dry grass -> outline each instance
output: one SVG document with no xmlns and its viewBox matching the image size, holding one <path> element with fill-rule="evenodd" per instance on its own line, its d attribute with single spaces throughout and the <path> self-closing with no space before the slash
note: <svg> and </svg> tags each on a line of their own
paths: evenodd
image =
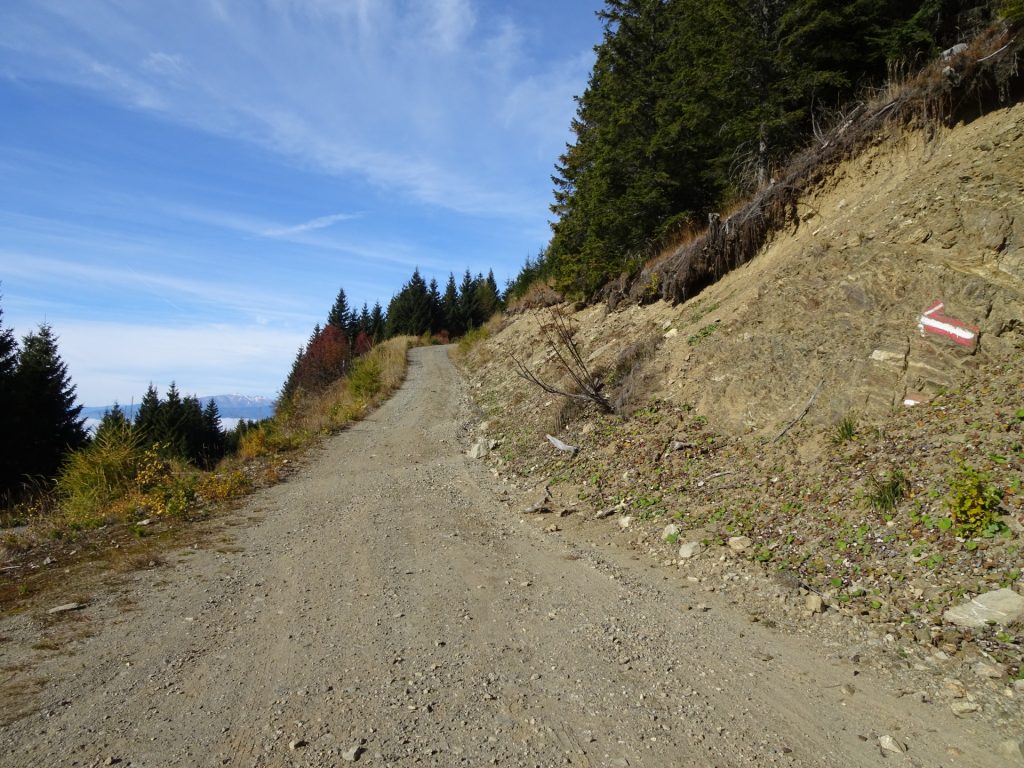
<svg viewBox="0 0 1024 768">
<path fill-rule="evenodd" d="M 407 351 L 417 341 L 411 337 L 397 337 L 375 347 L 366 355 L 356 360 L 349 375 L 335 382 L 324 393 L 311 396 L 299 391 L 290 403 L 283 404 L 274 418 L 247 433 L 242 440 L 240 451 L 243 457 L 252 458 L 275 452 L 294 450 L 308 445 L 320 437 L 335 433 L 361 418 L 391 395 L 404 381 L 407 368 Z"/>
<path fill-rule="evenodd" d="M 507 305 L 506 312 L 510 314 L 517 314 L 532 309 L 539 309 L 553 306 L 564 302 L 564 297 L 554 289 L 548 280 L 539 278 L 530 285 L 522 296 L 515 299 Z"/>
<path fill-rule="evenodd" d="M 654 387 L 655 378 L 647 369 L 647 362 L 653 358 L 662 340 L 660 334 L 653 334 L 631 344 L 620 352 L 609 378 L 609 386 L 613 393 L 611 400 L 616 413 L 624 414 L 648 400 Z"/>
</svg>

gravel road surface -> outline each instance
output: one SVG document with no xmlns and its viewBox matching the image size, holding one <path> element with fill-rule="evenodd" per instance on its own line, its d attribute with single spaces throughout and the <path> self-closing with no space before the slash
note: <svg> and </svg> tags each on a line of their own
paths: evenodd
<svg viewBox="0 0 1024 768">
<path fill-rule="evenodd" d="M 168 554 L 166 565 L 89 587 L 82 610 L 49 616 L 47 606 L 0 621 L 7 696 L 18 686 L 25 712 L 7 712 L 0 736 L 2 766 L 334 766 L 357 762 L 372 766 L 723 766 L 756 765 L 811 766 L 990 766 L 1004 764 L 993 750 L 998 737 L 938 706 L 927 706 L 839 652 L 754 622 L 716 593 L 671 582 L 623 552 L 578 543 L 526 521 L 500 501 L 496 482 L 483 464 L 466 458 L 463 426 L 469 417 L 460 381 L 443 348 L 414 349 L 406 385 L 371 417 L 332 439 L 287 482 L 251 497 L 218 543 Z M 48 651 L 45 638 L 63 638 Z"/>
</svg>

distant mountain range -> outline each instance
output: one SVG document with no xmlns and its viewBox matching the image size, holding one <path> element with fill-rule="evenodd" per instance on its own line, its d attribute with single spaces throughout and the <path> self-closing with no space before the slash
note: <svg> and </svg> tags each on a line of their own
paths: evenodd
<svg viewBox="0 0 1024 768">
<path fill-rule="evenodd" d="M 204 409 L 210 400 L 215 402 L 222 420 L 236 421 L 241 419 L 252 420 L 259 420 L 271 417 L 274 412 L 275 400 L 264 397 L 233 394 L 229 395 L 219 395 L 199 398 Z M 90 421 L 102 419 L 103 415 L 112 409 L 113 405 L 83 407 L 80 416 Z M 120 404 L 121 408 L 130 420 L 134 418 L 140 404 L 136 403 L 131 405 Z"/>
</svg>

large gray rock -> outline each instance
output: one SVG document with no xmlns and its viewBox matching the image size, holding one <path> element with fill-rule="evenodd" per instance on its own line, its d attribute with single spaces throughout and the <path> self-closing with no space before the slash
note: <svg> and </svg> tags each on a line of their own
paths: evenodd
<svg viewBox="0 0 1024 768">
<path fill-rule="evenodd" d="M 949 609 L 944 614 L 944 619 L 948 622 L 962 627 L 979 628 L 992 624 L 1006 626 L 1024 620 L 1024 597 L 1010 588 L 1003 588 L 980 595 L 969 601 Z"/>
</svg>

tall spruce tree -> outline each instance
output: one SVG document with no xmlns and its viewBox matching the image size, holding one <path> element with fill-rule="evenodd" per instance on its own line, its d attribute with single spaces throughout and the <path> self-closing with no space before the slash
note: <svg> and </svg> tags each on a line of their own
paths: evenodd
<svg viewBox="0 0 1024 768">
<path fill-rule="evenodd" d="M 210 397 L 202 411 L 201 443 L 197 458 L 199 465 L 209 469 L 214 467 L 219 460 L 226 454 L 226 436 L 222 426 L 218 407 L 215 401 Z"/>
<path fill-rule="evenodd" d="M 160 442 L 162 438 L 161 411 L 161 400 L 158 391 L 154 385 L 150 383 L 140 403 L 134 419 L 134 427 L 140 437 L 148 447 Z"/>
<path fill-rule="evenodd" d="M 328 314 L 327 324 L 335 327 L 342 331 L 347 337 L 352 338 L 355 321 L 354 315 L 348 304 L 347 298 L 344 289 L 340 288 L 335 301 L 331 309 Z"/>
<path fill-rule="evenodd" d="M 445 290 L 441 298 L 441 313 L 443 321 L 443 328 L 449 332 L 450 336 L 460 336 L 466 331 L 460 315 L 459 296 L 454 274 L 450 272 L 446 285 Z"/>
<path fill-rule="evenodd" d="M 17 460 L 19 450 L 18 429 L 9 421 L 17 419 L 17 405 L 15 399 L 15 377 L 18 360 L 18 347 L 13 331 L 2 326 L 3 313 L 0 307 L 0 411 L 7 415 L 9 422 L 9 428 L 0 430 L 0 495 L 11 491 L 17 486 L 19 479 Z"/>
<path fill-rule="evenodd" d="M 23 339 L 14 378 L 16 413 L 16 429 L 19 437 L 18 474 L 23 477 L 53 478 L 69 452 L 84 446 L 89 440 L 80 414 L 82 407 L 76 404 L 75 389 L 58 349 L 58 340 L 49 326 L 43 323 L 36 332 L 27 334 Z"/>
<path fill-rule="evenodd" d="M 378 301 L 375 303 L 370 313 L 370 326 L 369 333 L 374 343 L 378 343 L 384 340 L 386 331 L 386 320 L 383 309 Z"/>
<path fill-rule="evenodd" d="M 477 319 L 478 313 L 476 301 L 476 283 L 468 267 L 465 271 L 459 287 L 459 316 L 461 328 L 464 333 L 478 326 Z"/>
</svg>

